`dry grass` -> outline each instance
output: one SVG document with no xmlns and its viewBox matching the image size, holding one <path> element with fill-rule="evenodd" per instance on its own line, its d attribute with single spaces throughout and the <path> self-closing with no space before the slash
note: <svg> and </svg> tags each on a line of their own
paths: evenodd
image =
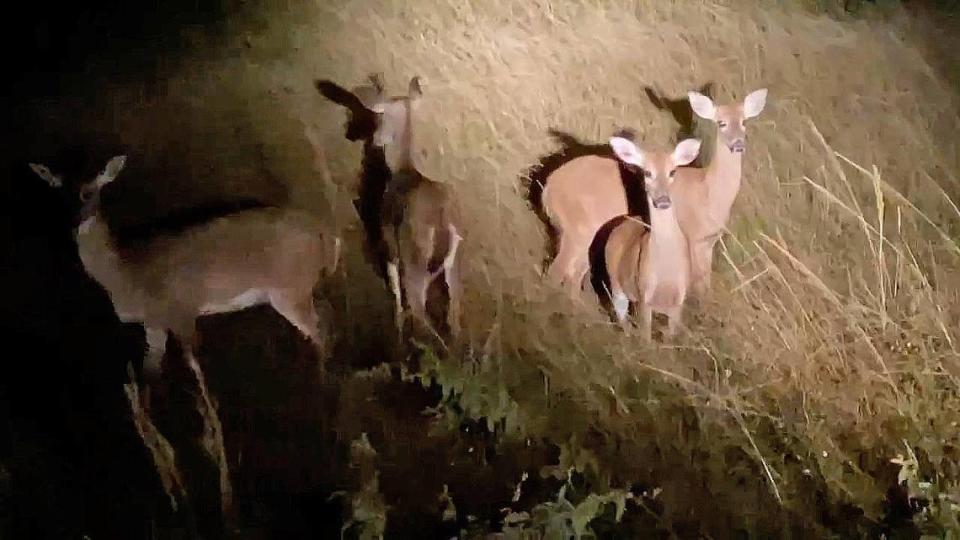
<svg viewBox="0 0 960 540">
<path fill-rule="evenodd" d="M 920 458 L 919 473 L 943 488 L 958 480 L 956 425 L 960 421 L 958 304 L 960 129 L 955 91 L 902 36 L 903 13 L 842 22 L 804 9 L 712 0 L 676 3 L 647 0 L 404 2 L 384 1 L 297 2 L 246 16 L 216 53 L 178 68 L 162 98 L 143 101 L 132 89 L 118 92 L 114 127 L 130 144 L 146 150 L 170 135 L 141 128 L 177 107 L 197 115 L 188 133 L 210 124 L 213 135 L 185 143 L 213 169 L 248 163 L 246 150 L 221 134 L 261 143 L 271 177 L 283 179 L 295 202 L 333 196 L 342 226 L 354 226 L 349 204 L 361 150 L 342 138 L 343 111 L 318 97 L 311 81 L 326 77 L 349 87 L 382 70 L 390 90 L 400 94 L 415 73 L 424 80 L 425 102 L 414 122 L 425 174 L 456 186 L 468 213 L 468 328 L 477 353 L 468 370 L 453 360 L 436 376 L 461 389 L 467 415 L 497 419 L 505 436 L 547 437 L 565 448 L 564 463 L 591 472 L 596 489 L 635 482 L 664 488 L 656 503 L 665 530 L 692 511 L 706 532 L 742 527 L 775 532 L 794 516 L 818 518 L 848 504 L 877 521 L 898 468 L 887 461 L 909 446 Z M 593 304 L 575 305 L 540 280 L 546 231 L 525 202 L 520 173 L 555 148 L 546 131 L 555 127 L 591 142 L 602 141 L 619 126 L 634 127 L 644 140 L 664 145 L 677 128 L 668 112 L 656 110 L 641 91 L 647 84 L 674 98 L 713 80 L 723 101 L 764 85 L 771 90 L 766 112 L 750 125 L 742 191 L 716 261 L 715 291 L 691 319 L 692 333 L 673 346 L 649 347 L 613 327 Z M 379 287 L 350 243 L 344 247 L 350 286 L 343 293 L 356 310 L 379 301 Z M 336 187 L 319 185 L 301 121 L 311 124 L 325 145 Z M 269 189 L 249 171 L 197 190 Z M 767 515 L 745 515 L 749 506 L 771 510 Z M 825 519 L 826 529 L 854 531 Z"/>
</svg>

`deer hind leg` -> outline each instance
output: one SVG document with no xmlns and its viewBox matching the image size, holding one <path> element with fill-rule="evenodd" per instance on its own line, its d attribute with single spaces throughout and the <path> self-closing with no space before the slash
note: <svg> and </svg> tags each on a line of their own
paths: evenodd
<svg viewBox="0 0 960 540">
<path fill-rule="evenodd" d="M 571 295 L 575 298 L 579 296 L 583 289 L 583 284 L 587 274 L 590 271 L 589 260 L 585 257 L 580 256 L 571 267 L 571 269 L 568 280 L 568 285 Z"/>
<path fill-rule="evenodd" d="M 575 252 L 572 247 L 572 242 L 568 235 L 560 234 L 559 248 L 556 256 L 548 268 L 547 276 L 550 282 L 558 286 L 562 285 L 570 271 L 570 266 L 573 261 Z"/>
<path fill-rule="evenodd" d="M 611 301 L 617 321 L 624 327 L 626 324 L 626 320 L 629 308 L 629 300 L 625 293 L 618 288 L 614 288 L 611 293 Z"/>
<path fill-rule="evenodd" d="M 301 298 L 295 298 L 292 294 L 272 293 L 270 297 L 270 302 L 274 309 L 289 322 L 305 337 L 312 343 L 320 361 L 325 361 L 327 352 L 326 344 L 319 330 L 320 322 L 320 317 L 313 303 L 313 299 L 311 295 Z"/>
</svg>

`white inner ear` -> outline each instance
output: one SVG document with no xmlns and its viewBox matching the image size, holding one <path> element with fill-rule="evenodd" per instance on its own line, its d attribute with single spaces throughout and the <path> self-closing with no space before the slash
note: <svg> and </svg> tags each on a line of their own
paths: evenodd
<svg viewBox="0 0 960 540">
<path fill-rule="evenodd" d="M 627 163 L 642 167 L 643 165 L 643 155 L 633 142 L 625 138 L 619 137 L 612 137 L 609 142 L 611 146 L 618 158 Z"/>
<path fill-rule="evenodd" d="M 113 181 L 119 174 L 125 166 L 126 156 L 116 156 L 109 161 L 104 169 L 97 177 L 95 181 L 97 187 L 100 188 Z"/>
<path fill-rule="evenodd" d="M 680 166 L 687 165 L 695 160 L 699 152 L 701 141 L 694 139 L 686 139 L 678 144 L 673 153 L 672 158 L 675 165 Z"/>
<path fill-rule="evenodd" d="M 688 97 L 692 110 L 700 117 L 709 120 L 716 120 L 716 109 L 714 104 L 710 98 L 697 92 L 689 92 Z"/>
<path fill-rule="evenodd" d="M 744 101 L 744 118 L 747 119 L 758 116 L 762 111 L 764 109 L 767 97 L 767 89 L 759 89 L 749 94 Z"/>
</svg>

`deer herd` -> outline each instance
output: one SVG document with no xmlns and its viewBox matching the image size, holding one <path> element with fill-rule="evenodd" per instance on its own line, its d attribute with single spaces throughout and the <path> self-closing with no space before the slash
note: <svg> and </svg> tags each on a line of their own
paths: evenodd
<svg viewBox="0 0 960 540">
<path fill-rule="evenodd" d="M 768 92 L 760 88 L 738 103 L 718 105 L 705 95 L 692 91 L 687 95 L 694 114 L 717 125 L 711 162 L 704 168 L 688 166 L 699 156 L 701 144 L 696 138 L 683 140 L 669 153 L 641 147 L 627 137 L 610 137 L 613 156 L 587 155 L 570 160 L 550 174 L 543 191 L 542 206 L 559 239 L 559 248 L 546 274 L 551 281 L 577 296 L 590 269 L 589 249 L 601 227 L 614 224 L 603 246 L 604 284 L 617 321 L 625 323 L 630 302 L 640 309 L 642 335 L 650 337 L 652 312 L 667 314 L 669 336 L 681 326 L 681 310 L 689 290 L 701 296 L 709 289 L 714 247 L 727 223 L 740 186 L 746 135 L 745 121 L 762 113 Z M 100 191 L 119 176 L 127 158 L 118 155 L 91 181 L 79 185 L 80 210 L 76 238 L 83 267 L 107 292 L 121 321 L 141 323 L 145 329 L 147 347 L 143 365 L 146 378 L 155 379 L 161 371 L 168 333 L 178 339 L 188 357 L 197 352 L 196 319 L 203 315 L 236 311 L 260 304 L 269 304 L 314 345 L 321 359 L 328 353 L 312 295 L 321 275 L 335 271 L 342 242 L 306 211 L 277 208 L 254 208 L 219 217 L 172 235 L 160 236 L 133 248 L 119 249 L 99 209 Z M 463 227 L 458 203 L 450 185 L 429 179 L 416 168 L 412 117 L 423 97 L 419 77 L 411 79 L 406 96 L 386 96 L 379 76 L 373 75 L 369 84 L 348 91 L 329 81 L 316 81 L 319 93 L 349 110 L 345 137 L 365 141 L 359 200 L 356 206 L 366 227 L 368 249 L 394 298 L 395 323 L 402 330 L 405 303 L 414 319 L 432 328 L 427 308 L 429 287 L 442 276 L 447 289 L 446 325 L 451 338 L 459 337 L 463 287 L 461 281 Z M 618 161 L 641 170 L 650 224 L 628 214 L 627 191 Z M 63 179 L 44 165 L 30 163 L 31 170 L 53 187 L 63 187 Z M 318 156 L 322 151 L 318 138 L 307 135 Z"/>
<path fill-rule="evenodd" d="M 725 228 L 741 183 L 746 121 L 762 113 L 768 92 L 762 88 L 747 95 L 743 101 L 719 106 L 706 96 L 692 91 L 688 95 L 691 111 L 717 128 L 710 164 L 703 168 L 690 166 L 700 153 L 701 141 L 687 138 L 667 152 L 645 147 L 624 136 L 610 137 L 611 156 L 587 155 L 568 161 L 548 175 L 542 195 L 543 209 L 560 243 L 546 274 L 550 281 L 578 297 L 591 264 L 590 250 L 600 229 L 612 224 L 602 249 L 604 284 L 616 320 L 625 325 L 631 302 L 639 312 L 641 334 L 649 339 L 653 312 L 668 316 L 667 337 L 682 327 L 681 312 L 689 290 L 699 296 L 709 291 L 714 247 Z M 142 373 L 149 386 L 161 373 L 168 334 L 178 340 L 188 364 L 204 387 L 195 356 L 198 348 L 196 318 L 210 314 L 231 312 L 268 303 L 312 343 L 321 360 L 329 353 L 314 303 L 314 290 L 322 277 L 336 270 L 342 241 L 311 214 L 300 210 L 267 207 L 241 210 L 132 247 L 119 247 L 100 212 L 100 192 L 124 170 L 125 156 L 113 157 L 93 180 L 79 185 L 79 218 L 75 234 L 83 269 L 104 288 L 120 320 L 143 324 L 147 338 Z M 372 76 L 368 84 L 349 91 L 329 81 L 315 82 L 322 96 L 348 109 L 345 137 L 364 144 L 358 200 L 354 202 L 366 232 L 365 250 L 394 299 L 395 324 L 402 336 L 406 308 L 416 321 L 433 330 L 428 311 L 428 290 L 442 276 L 446 292 L 446 332 L 455 341 L 461 333 L 464 224 L 452 186 L 427 178 L 417 167 L 412 117 L 423 99 L 419 77 L 412 78 L 405 96 L 387 96 L 379 76 Z M 618 161 L 641 173 L 650 223 L 629 214 L 625 176 Z M 29 167 L 52 187 L 64 187 L 63 178 L 42 164 Z M 319 156 L 322 152 L 317 137 L 307 136 Z M 149 408 L 149 391 L 144 393 L 144 409 Z"/>
</svg>

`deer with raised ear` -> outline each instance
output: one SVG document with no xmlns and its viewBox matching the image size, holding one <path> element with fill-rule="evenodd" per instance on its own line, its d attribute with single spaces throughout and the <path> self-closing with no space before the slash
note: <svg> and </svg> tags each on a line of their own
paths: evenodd
<svg viewBox="0 0 960 540">
<path fill-rule="evenodd" d="M 757 116 L 763 110 L 768 90 L 763 89 L 752 92 L 743 102 L 716 107 L 707 97 L 692 91 L 688 95 L 695 114 L 718 123 L 717 147 L 707 168 L 682 167 L 678 170 L 674 201 L 681 226 L 690 243 L 693 271 L 693 288 L 700 293 L 709 288 L 712 250 L 726 224 L 741 181 L 741 164 L 745 141 L 744 120 Z M 548 177 L 542 198 L 544 209 L 559 236 L 559 250 L 548 270 L 548 278 L 558 284 L 565 285 L 572 294 L 578 293 L 589 268 L 589 248 L 598 231 L 609 221 L 628 212 L 627 195 L 616 159 L 599 156 L 583 156 L 567 162 Z M 708 212 L 700 212 L 700 208 L 708 208 Z"/>
<path fill-rule="evenodd" d="M 643 170 L 647 202 L 650 208 L 650 228 L 635 218 L 625 216 L 611 231 L 603 250 L 612 304 L 618 321 L 624 325 L 630 302 L 639 304 L 641 316 L 641 330 L 645 338 L 650 338 L 653 312 L 666 314 L 668 318 L 668 336 L 673 336 L 682 324 L 681 315 L 690 280 L 690 263 L 687 242 L 677 218 L 677 211 L 671 196 L 671 189 L 678 167 L 689 164 L 697 157 L 701 143 L 695 139 L 682 140 L 672 152 L 644 151 L 627 138 L 612 137 L 610 143 L 618 158 Z"/>
<path fill-rule="evenodd" d="M 79 196 L 81 205 L 76 237 L 80 258 L 86 272 L 106 290 L 120 320 L 144 324 L 147 346 L 143 371 L 148 381 L 157 379 L 161 373 L 168 332 L 178 339 L 187 356 L 192 358 L 198 347 L 196 321 L 199 316 L 236 311 L 261 304 L 269 304 L 315 346 L 321 361 L 326 355 L 325 341 L 318 330 L 319 316 L 313 305 L 313 291 L 322 274 L 332 272 L 337 263 L 340 242 L 320 221 L 304 211 L 267 207 L 253 208 L 222 216 L 188 228 L 174 235 L 157 235 L 141 245 L 126 247 L 119 246 L 100 213 L 100 190 L 116 179 L 125 165 L 125 155 L 112 158 L 95 179 L 80 186 Z M 64 181 L 45 166 L 31 163 L 32 170 L 52 186 L 61 187 Z"/>
<path fill-rule="evenodd" d="M 710 163 L 704 168 L 685 167 L 678 170 L 673 191 L 680 224 L 689 243 L 691 262 L 692 284 L 695 293 L 702 294 L 709 290 L 711 282 L 713 248 L 725 229 L 730 217 L 731 210 L 741 186 L 742 172 L 742 157 L 746 148 L 746 130 L 745 121 L 758 116 L 764 109 L 768 93 L 766 88 L 750 92 L 742 102 L 717 105 L 708 97 L 696 92 L 689 92 L 688 97 L 694 113 L 701 118 L 714 122 L 717 127 L 714 149 Z"/>
<path fill-rule="evenodd" d="M 386 246 L 386 270 L 389 286 L 395 298 L 395 311 L 397 328 L 402 331 L 405 302 L 414 317 L 432 328 L 427 310 L 428 290 L 432 283 L 442 275 L 447 287 L 446 319 L 451 335 L 455 338 L 459 335 L 462 296 L 460 244 L 462 240 L 459 207 L 451 186 L 427 178 L 419 171 L 415 162 L 412 113 L 417 110 L 423 96 L 419 78 L 412 77 L 406 96 L 386 97 L 378 78 L 373 78 L 372 94 L 358 97 L 334 99 L 331 89 L 339 87 L 328 81 L 318 81 L 317 86 L 325 96 L 351 109 L 351 119 L 348 125 L 348 136 L 363 114 L 348 104 L 358 103 L 375 115 L 375 126 L 365 144 L 382 151 L 389 177 L 378 200 L 373 200 L 373 206 L 379 206 L 379 221 Z M 357 209 L 365 207 L 362 199 Z"/>
</svg>

